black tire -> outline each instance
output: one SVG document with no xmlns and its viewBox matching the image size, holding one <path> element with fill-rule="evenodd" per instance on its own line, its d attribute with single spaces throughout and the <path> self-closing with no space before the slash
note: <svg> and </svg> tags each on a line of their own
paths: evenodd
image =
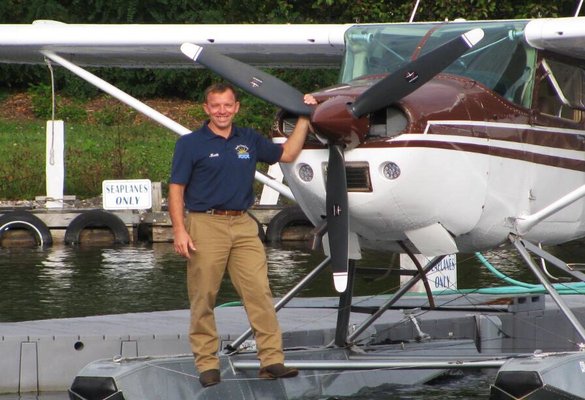
<svg viewBox="0 0 585 400">
<path fill-rule="evenodd" d="M 266 240 L 271 243 L 277 243 L 281 241 L 283 232 L 287 227 L 294 226 L 313 226 L 312 222 L 308 219 L 300 207 L 295 205 L 287 207 L 282 210 L 273 217 L 268 225 L 266 232 Z"/>
<path fill-rule="evenodd" d="M 73 219 L 67 228 L 65 233 L 64 240 L 65 244 L 71 245 L 80 243 L 80 236 L 82 231 L 87 228 L 107 228 L 114 234 L 114 244 L 126 244 L 130 243 L 130 239 L 127 227 L 119 217 L 109 212 L 101 210 L 91 210 L 82 213 Z"/>
<path fill-rule="evenodd" d="M 4 233 L 5 231 L 11 228 L 21 229 L 25 229 L 33 233 L 39 246 L 51 246 L 53 242 L 51 232 L 44 222 L 33 214 L 26 211 L 15 211 L 4 214 L 0 218 L 0 238 Z"/>
</svg>

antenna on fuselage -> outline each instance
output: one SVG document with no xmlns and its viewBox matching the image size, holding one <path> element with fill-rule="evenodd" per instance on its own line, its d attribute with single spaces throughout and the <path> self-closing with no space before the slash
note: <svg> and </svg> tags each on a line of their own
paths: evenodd
<svg viewBox="0 0 585 400">
<path fill-rule="evenodd" d="M 420 3 L 420 0 L 417 0 L 414 7 L 413 11 L 410 18 L 409 23 L 411 23 L 413 22 Z M 584 0 L 580 0 L 582 1 Z"/>
</svg>

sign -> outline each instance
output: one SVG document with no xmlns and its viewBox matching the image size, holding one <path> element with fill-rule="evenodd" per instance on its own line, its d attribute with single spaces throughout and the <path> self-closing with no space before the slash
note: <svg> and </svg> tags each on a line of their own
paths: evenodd
<svg viewBox="0 0 585 400">
<path fill-rule="evenodd" d="M 457 289 L 457 269 L 456 254 L 445 256 L 442 261 L 430 270 L 427 274 L 427 280 L 432 291 L 451 290 Z M 409 256 L 405 254 L 400 254 L 400 267 L 404 269 L 416 270 L 416 266 L 412 261 Z M 425 292 L 423 281 L 418 281 L 411 290 L 413 292 Z M 417 254 L 416 257 L 421 265 L 424 267 L 431 259 Z M 401 284 L 402 284 L 409 280 L 410 276 L 401 276 Z"/>
<path fill-rule="evenodd" d="M 135 209 L 136 210 L 150 209 L 152 206 L 152 185 L 150 180 L 146 179 L 136 179 L 134 180 L 106 180 L 102 182 L 102 186 L 103 208 L 107 210 Z"/>
</svg>

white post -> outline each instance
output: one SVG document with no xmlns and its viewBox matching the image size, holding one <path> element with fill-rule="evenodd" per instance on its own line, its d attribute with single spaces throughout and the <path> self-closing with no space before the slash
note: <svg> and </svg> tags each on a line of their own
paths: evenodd
<svg viewBox="0 0 585 400">
<path fill-rule="evenodd" d="M 277 191 L 266 185 L 264 185 L 261 195 L 259 205 L 277 205 L 280 193 Z M 275 163 L 270 166 L 268 170 L 267 175 L 273 179 L 278 182 L 282 182 L 283 178 L 283 174 L 279 163 Z"/>
<path fill-rule="evenodd" d="M 47 199 L 46 204 L 47 208 L 63 208 L 64 190 L 64 122 L 61 120 L 48 120 L 46 126 L 46 195 Z"/>
<path fill-rule="evenodd" d="M 456 254 L 444 256 L 444 259 L 428 272 L 427 277 L 431 291 L 438 291 L 452 289 L 457 289 L 457 273 Z M 400 269 L 416 270 L 416 266 L 407 254 L 400 254 Z M 413 286 L 410 292 L 425 292 L 423 281 L 421 280 Z M 431 260 L 431 259 L 419 254 L 414 255 L 423 267 Z M 410 280 L 410 276 L 401 276 L 401 285 Z"/>
</svg>

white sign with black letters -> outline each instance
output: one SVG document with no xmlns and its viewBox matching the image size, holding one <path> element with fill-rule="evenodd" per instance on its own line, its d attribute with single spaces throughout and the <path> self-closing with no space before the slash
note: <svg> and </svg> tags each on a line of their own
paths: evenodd
<svg viewBox="0 0 585 400">
<path fill-rule="evenodd" d="M 431 291 L 453 290 L 457 290 L 457 265 L 456 254 L 444 256 L 442 261 L 430 270 L 426 275 Z M 407 254 L 400 254 L 400 267 L 404 269 L 416 270 L 416 266 Z M 410 291 L 415 292 L 424 292 L 425 290 L 423 281 L 418 281 Z M 431 259 L 419 254 L 415 254 L 416 257 L 423 268 Z M 409 280 L 411 276 L 401 276 L 401 284 L 402 284 Z"/>
<path fill-rule="evenodd" d="M 107 210 L 136 209 L 137 210 L 151 209 L 152 205 L 152 182 L 148 179 L 136 179 L 132 180 L 106 180 L 102 182 L 102 186 L 103 208 Z"/>
</svg>

